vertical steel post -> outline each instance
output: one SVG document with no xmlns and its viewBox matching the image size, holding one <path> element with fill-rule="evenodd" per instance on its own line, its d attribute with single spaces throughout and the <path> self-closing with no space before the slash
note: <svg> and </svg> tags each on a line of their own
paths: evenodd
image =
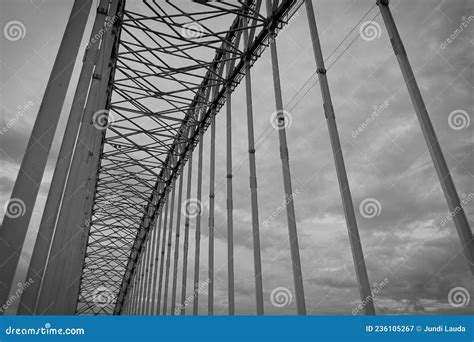
<svg viewBox="0 0 474 342">
<path fill-rule="evenodd" d="M 202 129 L 199 133 L 198 165 L 197 186 L 197 203 L 199 210 L 198 214 L 196 217 L 195 245 L 194 285 L 193 288 L 194 289 L 193 296 L 193 315 L 198 315 L 199 290 L 200 252 L 201 226 L 201 212 L 202 206 L 201 202 L 202 196 L 202 170 L 203 148 L 203 134 Z"/>
<path fill-rule="evenodd" d="M 209 281 L 208 290 L 208 315 L 214 315 L 214 239 L 215 221 L 214 217 L 215 193 L 215 143 L 216 127 L 215 112 L 212 108 L 211 134 L 210 149 L 210 174 L 209 197 L 209 239 L 208 262 L 208 283 Z"/>
<path fill-rule="evenodd" d="M 163 270 L 164 266 L 165 248 L 167 234 L 168 220 L 168 216 L 170 201 L 168 194 L 166 194 L 167 198 L 166 199 L 166 204 L 164 208 L 164 216 L 163 231 L 160 251 L 159 255 L 160 259 L 159 278 L 158 284 L 157 303 L 157 314 L 160 315 L 161 309 L 161 296 L 162 292 Z"/>
<path fill-rule="evenodd" d="M 214 315 L 214 270 L 215 228 L 215 150 L 216 122 L 216 107 L 211 107 L 211 121 L 210 154 L 210 170 L 209 193 L 209 215 L 208 219 L 209 233 L 208 258 L 208 315 Z M 215 79 L 216 83 L 212 87 L 213 97 L 215 97 L 219 89 L 219 78 L 221 78 L 223 70 L 223 65 L 222 63 L 218 70 Z"/>
<path fill-rule="evenodd" d="M 185 216 L 185 232 L 183 248 L 183 257 L 182 286 L 181 301 L 181 305 L 180 309 L 181 315 L 185 315 L 186 288 L 187 278 L 187 264 L 189 237 L 189 223 L 190 219 L 187 213 L 187 208 L 185 208 L 186 215 Z M 188 164 L 188 172 L 186 200 L 185 204 L 188 205 L 191 195 L 192 168 L 192 152 L 189 157 Z"/>
<path fill-rule="evenodd" d="M 145 241 L 145 244 L 143 252 L 143 263 L 142 278 L 142 282 L 141 291 L 142 291 L 140 308 L 139 309 L 140 315 L 144 315 L 145 313 L 146 296 L 147 286 L 147 281 L 146 283 L 148 271 L 149 255 L 149 247 L 150 241 L 149 239 Z"/>
<path fill-rule="evenodd" d="M 144 245 L 142 257 L 142 263 L 143 265 L 141 275 L 141 301 L 139 309 L 140 316 L 144 314 L 144 308 L 146 300 L 146 281 L 148 269 L 148 263 L 149 259 L 148 254 L 148 248 L 149 242 L 147 239 L 144 243 Z"/>
<path fill-rule="evenodd" d="M 134 293 L 133 306 L 133 310 L 132 312 L 134 316 L 136 313 L 137 302 L 138 296 L 138 274 L 136 271 L 134 279 L 134 286 L 135 288 Z"/>
<path fill-rule="evenodd" d="M 380 10 L 404 79 L 413 105 L 432 159 L 438 177 L 445 197 L 461 242 L 461 247 L 466 258 L 472 274 L 474 275 L 474 239 L 462 205 L 461 204 L 456 189 L 440 146 L 430 118 L 411 66 L 405 49 L 394 20 L 389 7 L 389 0 L 376 0 Z"/>
<path fill-rule="evenodd" d="M 145 300 L 145 281 L 146 277 L 145 276 L 147 264 L 147 249 L 148 241 L 144 241 L 144 244 L 140 258 L 140 267 L 139 288 L 140 288 L 138 305 L 137 312 L 138 315 L 143 315 L 143 308 Z"/>
<path fill-rule="evenodd" d="M 146 301 L 146 282 L 148 270 L 148 264 L 149 260 L 148 251 L 149 240 L 146 240 L 144 243 L 142 258 L 142 264 L 143 264 L 141 276 L 141 300 L 139 309 L 139 313 L 140 315 L 144 315 L 144 308 Z"/>
<path fill-rule="evenodd" d="M 276 43 L 274 39 L 270 45 L 275 96 L 277 115 L 279 127 L 280 155 L 281 160 L 285 195 L 286 199 L 290 199 L 293 193 L 291 181 L 291 176 L 287 141 L 285 125 L 285 119 L 283 111 L 283 104 L 281 90 L 278 61 Z M 289 200 L 286 207 L 290 245 L 293 275 L 294 281 L 297 312 L 300 315 L 306 315 L 306 309 L 303 282 L 297 232 L 294 203 L 293 200 Z M 272 11 L 271 0 L 267 0 L 267 15 L 271 15 Z"/>
<path fill-rule="evenodd" d="M 246 100 L 247 110 L 247 120 L 248 142 L 250 182 L 252 221 L 253 243 L 254 267 L 256 303 L 256 307 L 257 315 L 264 315 L 263 292 L 263 285 L 261 259 L 260 239 L 259 228 L 258 201 L 257 184 L 255 146 L 254 139 L 253 111 L 251 81 L 250 67 L 250 60 L 251 56 L 247 57 L 245 69 Z M 244 37 L 245 47 L 248 48 L 249 41 L 248 32 L 246 29 L 244 32 Z"/>
<path fill-rule="evenodd" d="M 141 311 L 142 315 L 147 315 L 146 307 L 149 298 L 148 297 L 149 284 L 148 283 L 149 274 L 151 270 L 150 267 L 151 261 L 152 263 L 151 248 L 152 242 L 150 234 L 148 234 L 148 238 L 146 243 L 146 247 L 144 252 L 145 254 L 145 264 L 144 266 L 145 268 L 143 280 L 143 299 L 141 307 Z"/>
<path fill-rule="evenodd" d="M 151 283 L 152 291 L 151 297 L 152 301 L 151 310 L 151 315 L 155 315 L 155 313 L 158 314 L 155 309 L 156 307 L 156 292 L 157 288 L 158 270 L 159 248 L 159 244 L 162 228 L 163 214 L 161 211 L 161 213 L 157 219 L 158 221 L 158 230 L 154 243 L 156 247 L 156 251 L 154 259 L 154 265 L 152 279 L 152 285 Z"/>
<path fill-rule="evenodd" d="M 134 316 L 136 311 L 137 294 L 138 282 L 137 272 L 135 272 L 134 281 L 133 302 L 132 300 L 132 310 L 131 312 Z"/>
<path fill-rule="evenodd" d="M 135 289 L 134 285 L 134 281 L 132 279 L 131 284 L 130 290 L 127 294 L 127 299 L 126 312 L 125 310 L 126 315 L 130 315 L 131 313 L 132 308 L 133 304 L 133 294 Z"/>
<path fill-rule="evenodd" d="M 20 168 L 10 199 L 6 207 L 6 213 L 0 231 L 0 268 L 2 275 L 2 281 L 5 285 L 0 287 L 0 305 L 6 302 L 15 274 L 42 179 L 50 150 L 76 59 L 79 47 L 84 31 L 92 4 L 92 0 L 75 0 L 71 12 L 51 73 L 27 147 Z M 21 215 L 9 215 L 9 208 L 13 212 L 19 203 Z"/>
<path fill-rule="evenodd" d="M 124 314 L 126 315 L 130 315 L 130 311 L 132 302 L 132 299 L 131 295 L 133 292 L 133 282 L 131 282 L 130 286 L 130 290 L 127 294 L 126 303 Z"/>
<path fill-rule="evenodd" d="M 150 235 L 149 241 L 150 254 L 149 271 L 147 277 L 146 297 L 145 310 L 145 315 L 151 315 L 150 310 L 152 298 L 151 296 L 152 290 L 151 283 L 152 285 L 152 280 L 153 270 L 156 265 L 155 266 L 154 260 L 156 252 L 156 244 L 154 243 L 156 232 L 156 228 L 154 224 L 152 222 L 152 229 Z"/>
<path fill-rule="evenodd" d="M 166 315 L 168 299 L 169 275 L 170 268 L 171 246 L 173 227 L 174 210 L 175 198 L 175 188 L 177 182 L 173 181 L 171 201 L 170 218 L 169 226 L 168 239 L 166 249 L 167 249 L 166 254 L 165 280 L 165 284 L 163 300 L 163 315 Z"/>
<path fill-rule="evenodd" d="M 133 298 L 133 307 L 132 314 L 135 315 L 136 313 L 137 300 L 138 294 L 138 276 L 137 272 L 135 272 L 134 283 L 134 289 L 135 287 Z"/>
<path fill-rule="evenodd" d="M 137 270 L 135 273 L 135 288 L 134 301 L 133 314 L 136 315 L 137 315 L 138 302 L 139 298 L 139 265 L 136 266 Z"/>
<path fill-rule="evenodd" d="M 130 315 L 130 313 L 132 302 L 133 297 L 134 285 L 133 279 L 131 279 L 130 283 L 130 287 L 128 292 L 124 301 L 124 309 L 123 314 L 126 315 Z"/>
<path fill-rule="evenodd" d="M 133 295 L 135 288 L 133 280 L 131 284 L 131 289 L 129 293 L 128 294 L 128 301 L 126 315 L 131 315 L 131 311 L 133 307 Z"/>
<path fill-rule="evenodd" d="M 341 147 L 331 98 L 319 38 L 312 3 L 311 1 L 305 1 L 311 36 L 321 91 L 323 99 L 323 105 L 328 127 L 336 169 L 344 210 L 355 268 L 358 281 L 361 300 L 365 302 L 364 311 L 366 315 L 374 315 L 375 311 L 361 243 L 348 180 Z"/>
<path fill-rule="evenodd" d="M 127 313 L 128 300 L 127 296 L 124 300 L 123 305 L 123 310 L 122 312 L 125 316 Z M 130 288 L 131 290 L 131 287 Z"/>
<path fill-rule="evenodd" d="M 141 255 L 138 262 L 137 269 L 138 272 L 136 273 L 137 279 L 137 294 L 136 303 L 135 314 L 138 315 L 140 314 L 141 301 L 142 297 L 142 283 L 143 259 L 143 255 Z"/>
<path fill-rule="evenodd" d="M 133 315 L 135 314 L 136 298 L 137 279 L 135 276 L 134 279 L 133 286 L 132 299 L 131 309 L 129 314 Z"/>
<path fill-rule="evenodd" d="M 149 237 L 148 249 L 150 250 L 149 253 L 148 270 L 146 278 L 146 282 L 145 305 L 144 312 L 145 310 L 145 315 L 149 315 L 150 313 L 149 312 L 151 304 L 151 282 L 153 273 L 154 261 L 155 244 L 152 242 L 154 242 L 155 230 L 153 226 L 152 225 L 151 231 L 148 233 Z"/>
<path fill-rule="evenodd" d="M 40 291 L 52 241 L 54 234 L 54 229 L 65 185 L 74 147 L 83 113 L 84 106 L 93 70 L 96 63 L 99 40 L 93 38 L 100 31 L 104 24 L 108 8 L 108 0 L 101 0 L 96 12 L 96 16 L 91 33 L 88 46 L 86 49 L 80 74 L 68 120 L 50 186 L 35 244 L 26 279 L 33 279 L 33 283 L 23 292 L 18 312 L 21 316 L 35 313 L 38 296 Z"/>
<path fill-rule="evenodd" d="M 132 315 L 133 313 L 134 302 L 135 294 L 135 288 L 136 290 L 135 282 L 136 278 L 134 276 L 132 280 L 131 279 L 132 288 L 130 292 L 128 292 L 128 296 L 129 296 L 130 300 L 129 309 L 128 307 L 127 315 Z"/>
<path fill-rule="evenodd" d="M 149 240 L 146 240 L 142 256 L 142 262 L 141 283 L 141 294 L 139 310 L 139 315 L 143 315 L 144 313 L 144 306 L 146 299 L 146 275 L 147 271 L 148 253 L 147 254 Z"/>
<path fill-rule="evenodd" d="M 126 297 L 124 301 L 123 310 L 123 314 L 126 315 L 127 315 L 128 311 L 129 303 L 129 297 Z M 130 290 L 132 289 L 130 286 Z"/>
<path fill-rule="evenodd" d="M 226 174 L 227 182 L 227 248 L 228 270 L 228 311 L 229 315 L 235 315 L 234 276 L 234 265 L 233 226 L 233 207 L 232 168 L 232 120 L 231 113 L 232 109 L 231 102 L 231 92 L 230 85 L 229 83 L 227 91 L 228 92 L 226 102 L 226 168 L 227 176 Z M 227 62 L 227 74 L 229 75 L 231 71 L 229 62 Z"/>
<path fill-rule="evenodd" d="M 176 305 L 176 300 L 177 278 L 178 267 L 179 255 L 179 245 L 181 216 L 182 198 L 183 182 L 184 176 L 182 171 L 180 175 L 179 186 L 179 190 L 177 208 L 177 221 L 176 226 L 175 247 L 174 252 L 173 275 L 172 285 L 171 304 L 171 315 L 175 315 Z"/>
</svg>

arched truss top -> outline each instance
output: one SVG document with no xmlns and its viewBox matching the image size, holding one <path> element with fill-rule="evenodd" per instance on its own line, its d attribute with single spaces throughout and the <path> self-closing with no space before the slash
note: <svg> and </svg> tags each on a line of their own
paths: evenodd
<svg viewBox="0 0 474 342">
<path fill-rule="evenodd" d="M 114 67 L 108 104 L 109 123 L 102 142 L 102 153 L 94 197 L 94 204 L 77 309 L 77 314 L 119 314 L 149 231 L 159 215 L 165 199 L 198 141 L 200 133 L 206 130 L 212 118 L 225 102 L 227 94 L 235 88 L 243 77 L 246 63 L 253 64 L 276 34 L 298 9 L 303 0 L 274 1 L 273 13 L 267 16 L 260 1 L 251 0 L 210 2 L 163 2 L 154 0 L 139 2 L 130 1 L 125 5 L 123 15 L 119 22 L 120 40 L 114 55 Z M 113 299 L 105 305 L 97 305 L 93 298 L 95 290 L 105 287 Z M 248 45 L 243 44 L 248 34 Z"/>
</svg>

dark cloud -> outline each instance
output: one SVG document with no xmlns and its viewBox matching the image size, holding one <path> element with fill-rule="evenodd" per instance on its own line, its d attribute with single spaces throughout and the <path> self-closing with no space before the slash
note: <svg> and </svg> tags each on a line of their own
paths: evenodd
<svg viewBox="0 0 474 342">
<path fill-rule="evenodd" d="M 26 148 L 28 142 L 30 131 L 25 131 L 24 128 L 19 125 L 14 125 L 4 134 L 0 134 L 0 159 L 4 162 L 9 163 L 20 164 Z"/>
</svg>

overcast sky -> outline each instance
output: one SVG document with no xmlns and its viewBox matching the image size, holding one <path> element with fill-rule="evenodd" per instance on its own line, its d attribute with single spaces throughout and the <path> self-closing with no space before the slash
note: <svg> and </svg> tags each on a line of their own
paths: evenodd
<svg viewBox="0 0 474 342">
<path fill-rule="evenodd" d="M 474 283 L 465 258 L 460 252 L 460 242 L 452 221 L 444 222 L 449 212 L 398 65 L 376 6 L 363 21 L 374 20 L 375 36 L 362 38 L 358 26 L 327 62 L 329 83 L 371 285 L 387 282 L 375 297 L 376 309 L 379 314 L 457 314 L 472 312 L 474 298 L 465 306 L 456 309 L 448 303 L 448 292 L 455 287 L 463 287 L 474 297 Z M 302 88 L 315 71 L 315 66 L 305 9 L 303 5 L 277 39 L 284 103 L 292 119 L 287 132 L 307 308 L 309 314 L 350 314 L 359 301 L 359 296 L 341 201 L 318 84 Z M 473 74 L 474 12 L 472 2 L 465 0 L 418 0 L 414 1 L 392 1 L 392 10 L 445 157 L 460 197 L 470 199 L 474 190 L 473 122 Z M 1 35 L 0 70 L 1 121 L 0 146 L 1 173 L 0 204 L 8 201 L 73 1 L 51 0 L 5 0 L 0 3 L 1 28 L 15 20 L 24 24 L 24 38 L 12 41 Z M 270 134 L 257 149 L 257 165 L 265 305 L 266 312 L 273 314 L 292 314 L 296 313 L 285 211 L 273 215 L 284 202 L 277 129 L 267 129 L 271 115 L 275 111 L 269 48 L 252 68 L 255 125 L 256 139 L 265 131 Z M 232 95 L 234 147 L 234 206 L 236 309 L 237 314 L 253 314 L 255 310 L 247 140 L 244 83 Z M 313 1 L 324 55 L 328 57 L 373 4 L 372 0 Z M 223 185 L 216 195 L 216 271 L 216 312 L 226 314 L 226 193 Z M 29 258 L 40 219 L 78 73 L 77 63 L 33 216 L 24 252 L 25 260 Z M 225 112 L 221 111 L 217 120 L 217 184 L 225 185 Z M 276 287 L 286 287 L 292 294 L 292 303 L 280 309 L 271 305 L 270 294 Z M 202 280 L 207 278 L 207 213 L 204 211 L 201 246 Z M 205 136 L 203 198 L 207 198 L 209 185 L 209 136 Z M 371 219 L 360 213 L 359 204 L 368 198 L 379 204 L 379 214 Z M 471 228 L 474 222 L 474 199 L 464 206 Z M 194 234 L 191 230 L 189 280 L 193 277 Z M 453 115 L 466 121 L 460 126 L 453 123 Z M 200 303 L 208 303 L 204 292 Z M 344 48 L 354 39 L 354 43 L 344 52 Z M 308 85 L 316 84 L 314 76 Z"/>
</svg>

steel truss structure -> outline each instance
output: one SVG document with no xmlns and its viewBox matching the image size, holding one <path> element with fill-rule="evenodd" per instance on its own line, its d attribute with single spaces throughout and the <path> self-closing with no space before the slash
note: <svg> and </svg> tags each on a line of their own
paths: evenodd
<svg viewBox="0 0 474 342">
<path fill-rule="evenodd" d="M 292 192 L 275 38 L 299 7 L 305 3 L 329 132 L 359 286 L 365 314 L 375 314 L 373 302 L 343 158 L 311 1 L 296 0 L 268 1 L 263 5 L 261 0 L 173 2 L 151 1 L 100 0 L 61 150 L 42 220 L 28 276 L 36 280 L 24 293 L 19 312 L 25 314 L 185 314 L 187 260 L 190 226 L 189 215 L 184 219 L 184 249 L 179 251 L 182 204 L 189 210 L 193 151 L 198 147 L 197 201 L 202 198 L 202 176 L 203 135 L 211 125 L 210 203 L 209 232 L 209 282 L 208 313 L 213 315 L 213 261 L 215 134 L 214 118 L 226 104 L 228 269 L 228 295 L 229 315 L 234 314 L 233 262 L 231 94 L 245 76 L 249 142 L 250 180 L 257 314 L 263 314 L 262 284 L 250 69 L 266 48 L 270 47 L 278 124 L 281 162 L 286 197 Z M 389 9 L 388 1 L 377 1 L 401 67 L 450 208 L 458 208 L 454 219 L 468 260 L 474 260 L 472 234 L 450 176 Z M 306 313 L 294 208 L 291 202 L 286 208 L 298 315 Z M 198 212 L 195 226 L 196 242 L 193 293 L 193 314 L 198 314 L 200 235 L 201 220 Z M 12 238 L 9 221 L 5 219 L 1 237 L 15 246 L 23 246 L 21 233 Z M 181 305 L 177 297 L 177 261 L 183 259 Z M 84 30 L 85 22 L 66 30 L 60 52 L 72 37 L 71 30 Z M 29 212 L 21 226 L 25 233 L 31 216 Z M 16 259 L 1 255 L 2 259 L 14 265 Z M 81 11 L 77 0 L 71 16 Z M 27 154 L 21 170 L 28 170 L 28 158 Z M 183 182 L 186 165 L 188 169 L 186 189 Z M 31 189 L 33 205 L 37 194 Z M 32 135 L 41 136 L 40 127 Z M 13 198 L 18 197 L 19 190 L 14 190 Z M 24 184 L 20 173 L 17 183 Z M 171 305 L 166 301 L 171 291 Z M 62 61 L 59 53 L 56 64 Z"/>
<path fill-rule="evenodd" d="M 119 313 L 136 269 L 136 265 L 153 224 L 160 214 L 169 193 L 187 160 L 215 115 L 224 104 L 227 96 L 242 79 L 246 60 L 255 61 L 268 43 L 270 36 L 266 26 L 281 27 L 297 7 L 297 1 L 285 2 L 270 19 L 261 16 L 256 1 L 212 2 L 191 6 L 187 3 L 162 3 L 153 1 L 145 2 L 139 13 L 124 8 L 120 26 L 120 36 L 112 85 L 112 93 L 108 108 L 110 125 L 104 138 L 93 212 L 79 298 L 78 313 L 95 313 L 97 306 L 91 298 L 95 288 L 105 285 L 116 294 L 115 313 Z M 242 31 L 251 29 L 255 36 L 247 52 L 238 47 Z M 222 76 L 222 69 L 231 71 Z"/>
</svg>

